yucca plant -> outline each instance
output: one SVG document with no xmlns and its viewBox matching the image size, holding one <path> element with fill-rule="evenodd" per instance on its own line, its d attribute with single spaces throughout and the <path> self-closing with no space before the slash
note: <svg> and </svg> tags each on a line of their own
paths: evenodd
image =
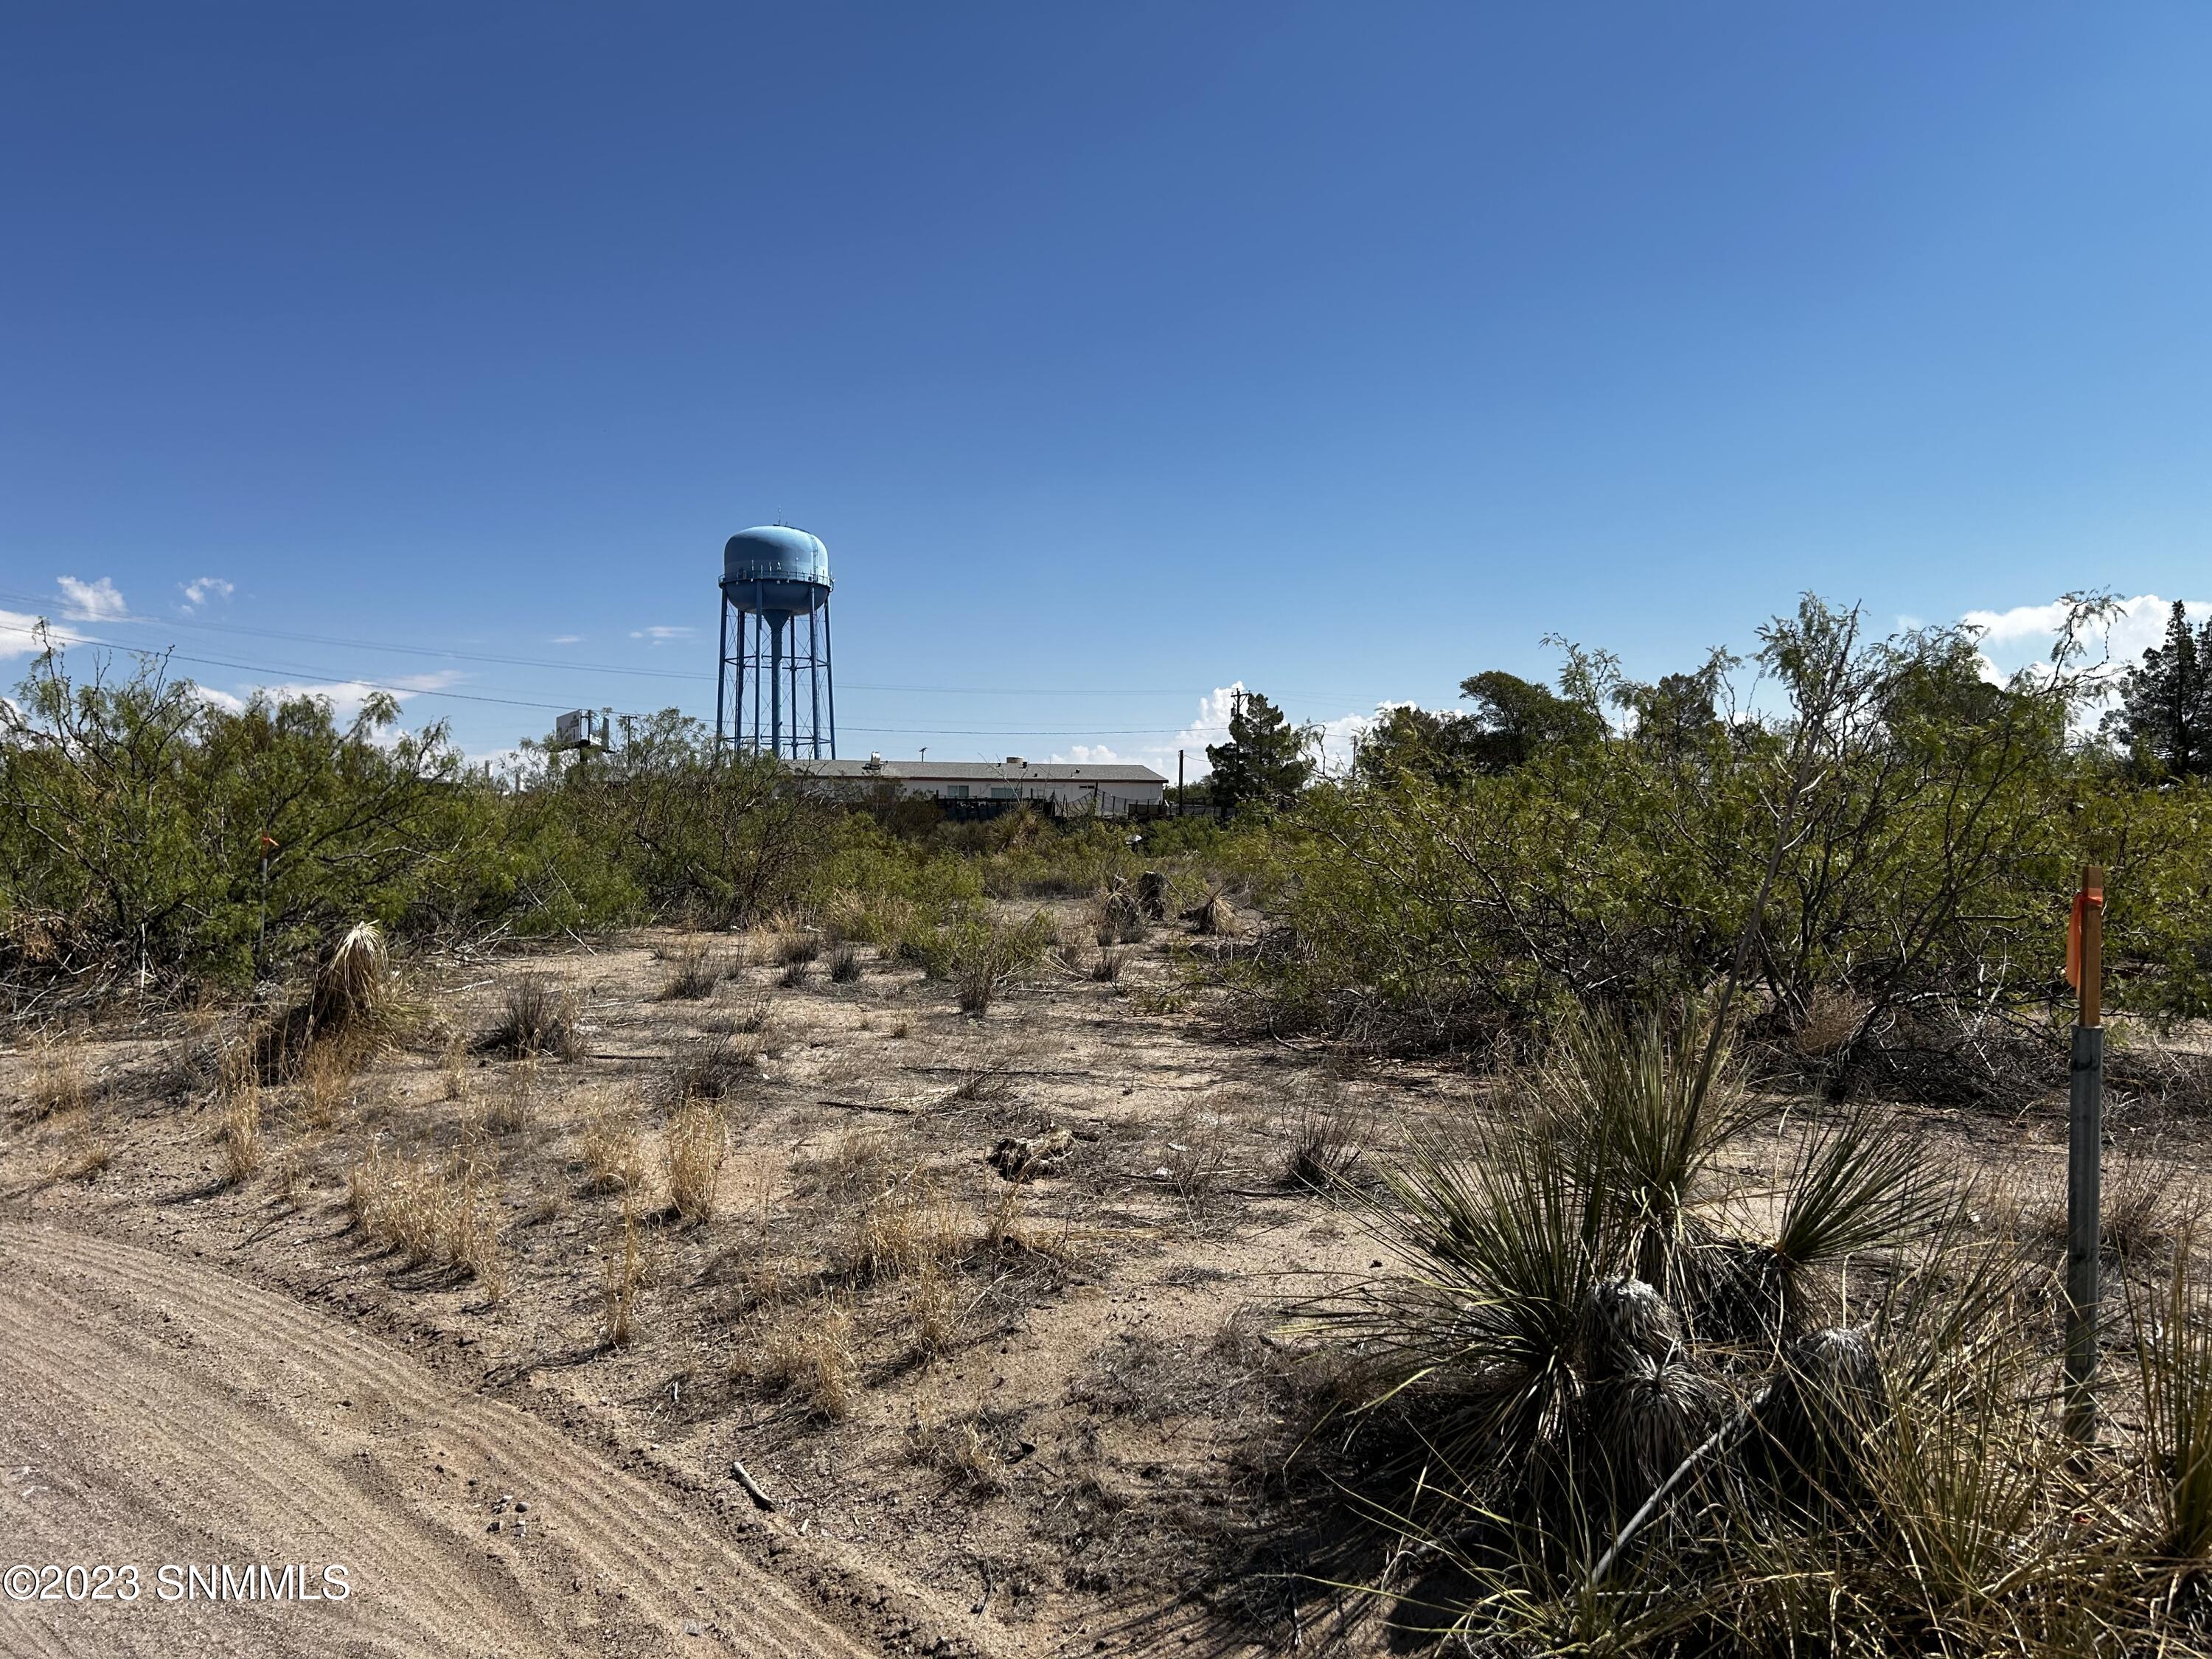
<svg viewBox="0 0 2212 1659">
<path fill-rule="evenodd" d="M 1419 1448 L 1377 1468 L 1417 1475 L 1409 1496 L 1383 1506 L 1386 1526 L 1483 1560 L 1492 1635 L 1554 1625 L 1590 1651 L 1652 1641 L 1693 1614 L 1796 1640 L 1838 1595 L 1972 1610 L 2006 1605 L 2016 1589 L 1998 1558 L 2051 1500 L 2041 1462 L 2008 1462 L 2008 1449 L 2030 1446 L 2016 1420 L 2042 1397 L 2021 1382 L 2033 1328 L 2020 1316 L 2020 1250 L 1977 1236 L 1961 1198 L 1899 1118 L 1867 1109 L 1802 1135 L 1771 1187 L 1729 1186 L 1723 1156 L 1762 1115 L 1721 1061 L 1705 1073 L 1716 1033 L 1697 1013 L 1630 1024 L 1577 1020 L 1532 1079 L 1509 1083 L 1502 1117 L 1426 1136 L 1378 1165 L 1374 1188 L 1332 1188 L 1395 1260 L 1395 1271 L 1309 1310 L 1315 1328 L 1353 1347 L 1370 1370 L 1364 1413 L 1395 1418 Z M 1732 1584 L 1739 1572 L 1768 1573 L 1767 1589 L 1705 1605 L 1694 1581 Z M 1962 1424 L 1991 1437 L 1981 1456 Z"/>
<path fill-rule="evenodd" d="M 2144 1406 L 2143 1431 L 2150 1546 L 2155 1554 L 2178 1565 L 2200 1567 L 2212 1553 L 2212 1299 L 2190 1265 L 2189 1241 L 2185 1238 L 2162 1294 L 2130 1292 Z"/>
</svg>

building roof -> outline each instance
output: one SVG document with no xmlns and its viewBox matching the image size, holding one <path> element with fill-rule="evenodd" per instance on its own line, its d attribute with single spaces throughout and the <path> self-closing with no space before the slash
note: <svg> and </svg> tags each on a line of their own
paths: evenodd
<svg viewBox="0 0 2212 1659">
<path fill-rule="evenodd" d="M 992 782 L 996 784 L 1060 781 L 1165 784 L 1165 777 L 1145 766 L 1014 762 L 935 762 L 895 760 L 802 759 L 789 763 L 794 771 L 823 779 L 866 782 L 878 781 Z"/>
</svg>

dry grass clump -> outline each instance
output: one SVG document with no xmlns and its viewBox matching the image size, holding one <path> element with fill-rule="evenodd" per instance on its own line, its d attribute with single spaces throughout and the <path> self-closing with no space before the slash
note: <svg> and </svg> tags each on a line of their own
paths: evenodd
<svg viewBox="0 0 2212 1659">
<path fill-rule="evenodd" d="M 1286 1185 L 1316 1192 L 1328 1192 L 1350 1177 L 1366 1150 L 1372 1126 L 1340 1103 L 1309 1091 L 1294 1100 L 1288 1124 L 1288 1141 L 1280 1176 Z"/>
<path fill-rule="evenodd" d="M 638 1125 L 634 1112 L 605 1109 L 591 1117 L 583 1129 L 580 1147 L 586 1172 L 586 1190 L 593 1193 L 635 1193 L 643 1187 L 645 1167 Z"/>
<path fill-rule="evenodd" d="M 741 965 L 727 952 L 713 950 L 696 939 L 688 941 L 672 957 L 672 973 L 659 994 L 662 1000 L 703 1000 L 712 996 L 721 980 L 734 975 Z"/>
<path fill-rule="evenodd" d="M 475 1044 L 478 1051 L 520 1058 L 551 1056 L 568 1060 L 577 1058 L 582 1051 L 580 998 L 573 989 L 559 986 L 543 974 L 527 974 L 511 982 L 504 991 L 499 1019 Z"/>
<path fill-rule="evenodd" d="M 757 1031 L 738 1036 L 713 1032 L 684 1043 L 674 1058 L 669 1075 L 674 1099 L 679 1103 L 687 1099 L 722 1100 L 733 1096 L 744 1076 L 759 1064 L 763 1053 L 763 1037 Z"/>
<path fill-rule="evenodd" d="M 80 1116 L 55 1159 L 50 1174 L 53 1181 L 88 1182 L 111 1165 L 114 1146 L 112 1138 L 100 1132 L 88 1112 Z"/>
<path fill-rule="evenodd" d="M 400 1254 L 410 1267 L 435 1263 L 477 1279 L 495 1302 L 505 1293 L 505 1261 L 496 1225 L 496 1194 L 488 1193 L 491 1163 L 481 1146 L 463 1146 L 445 1165 L 430 1158 L 409 1158 L 378 1145 L 348 1170 L 347 1206 L 356 1224 Z"/>
<path fill-rule="evenodd" d="M 960 1413 L 931 1425 L 921 1416 L 918 1407 L 906 1434 L 906 1454 L 909 1462 L 946 1476 L 951 1487 L 981 1498 L 994 1496 L 1004 1491 L 1006 1455 L 998 1443 L 1006 1420 L 998 1414 L 981 1410 Z"/>
<path fill-rule="evenodd" d="M 2179 1182 L 2179 1171 L 2171 1160 L 2160 1156 L 2157 1148 L 2141 1150 L 2131 1147 L 2106 1175 L 2102 1185 L 2101 1224 L 2104 1249 L 2125 1259 L 2150 1259 L 2174 1249 L 2203 1218 L 2203 1196 L 2196 1182 Z M 2063 1212 L 2060 1218 L 2060 1237 L 2064 1236 Z"/>
<path fill-rule="evenodd" d="M 1089 976 L 1093 981 L 1109 984 L 1119 982 L 1127 961 L 1127 952 L 1121 948 L 1105 947 L 1099 950 L 1090 965 Z"/>
<path fill-rule="evenodd" d="M 642 1243 L 633 1201 L 626 1197 L 620 1239 L 607 1252 L 603 1261 L 602 1294 L 605 1340 L 608 1347 L 625 1346 L 631 1340 L 638 1293 L 644 1284 L 646 1266 Z"/>
<path fill-rule="evenodd" d="M 320 1043 L 312 1046 L 300 1066 L 298 1109 L 302 1122 L 315 1128 L 328 1128 L 336 1122 L 356 1068 L 337 1044 Z"/>
<path fill-rule="evenodd" d="M 90 1089 L 83 1050 L 76 1040 L 40 1040 L 33 1048 L 30 1091 L 21 1115 L 37 1121 L 61 1113 L 83 1111 L 90 1100 Z"/>
<path fill-rule="evenodd" d="M 680 1218 L 691 1224 L 711 1219 L 715 1211 L 719 1176 L 726 1153 L 726 1133 L 720 1112 L 708 1102 L 687 1097 L 672 1118 L 666 1133 L 667 1177 L 671 1200 Z"/>
<path fill-rule="evenodd" d="M 778 974 L 776 982 L 781 988 L 793 990 L 804 990 L 811 984 L 814 970 L 812 957 L 799 957 L 786 963 Z"/>
<path fill-rule="evenodd" d="M 223 1097 L 223 1116 L 218 1133 L 222 1150 L 223 1179 L 229 1185 L 240 1185 L 259 1170 L 263 1156 L 262 1092 L 257 1071 L 249 1066 L 234 1079 Z"/>
<path fill-rule="evenodd" d="M 965 1244 L 965 1231 L 958 1211 L 938 1192 L 918 1169 L 908 1169 L 867 1194 L 844 1222 L 832 1256 L 839 1272 L 858 1282 L 893 1281 L 923 1273 L 957 1259 Z"/>
<path fill-rule="evenodd" d="M 1203 1221 L 1212 1213 L 1230 1169 L 1230 1154 L 1224 1127 L 1217 1116 L 1188 1118 L 1176 1127 L 1164 1149 L 1161 1168 L 1167 1171 L 1164 1178 L 1192 1222 Z"/>
<path fill-rule="evenodd" d="M 775 953 L 775 960 L 780 966 L 788 969 L 795 964 L 811 964 L 820 957 L 823 951 L 823 939 L 816 932 L 801 930 L 786 933 L 779 939 Z"/>
<path fill-rule="evenodd" d="M 2104 1253 L 2129 1263 L 2157 1260 L 2172 1250 L 2202 1220 L 2205 1201 L 2196 1181 L 2182 1179 L 2182 1170 L 2154 1146 L 2147 1149 L 2130 1146 L 2115 1159 L 2108 1158 L 2101 1184 L 2100 1237 Z M 2063 1180 L 2046 1177 L 2029 1182 L 2002 1195 L 2016 1213 L 2016 1231 L 2047 1248 L 2063 1250 L 2069 1236 L 2066 1194 Z"/>
<path fill-rule="evenodd" d="M 959 1311 L 956 1301 L 954 1280 L 941 1264 L 929 1261 L 918 1271 L 912 1280 L 908 1311 L 913 1328 L 914 1352 L 926 1363 L 944 1356 L 956 1346 L 959 1331 Z"/>
<path fill-rule="evenodd" d="M 1872 1006 L 1863 998 L 1843 988 L 1823 985 L 1815 988 L 1809 998 L 1803 1018 L 1790 1040 L 1797 1054 L 1807 1059 L 1824 1059 L 1838 1052 L 1858 1036 Z"/>
<path fill-rule="evenodd" d="M 763 1034 L 769 1026 L 773 1003 L 769 993 L 763 991 L 735 1000 L 726 1010 L 703 1023 L 705 1029 L 726 1035 Z"/>
<path fill-rule="evenodd" d="M 853 1345 L 853 1320 L 849 1307 L 836 1298 L 824 1298 L 817 1302 L 784 1308 L 742 1328 L 732 1368 L 733 1374 L 776 1393 L 796 1393 L 815 1415 L 827 1421 L 841 1421 L 850 1414 L 858 1383 L 858 1364 Z"/>
<path fill-rule="evenodd" d="M 519 1064 L 502 1080 L 503 1086 L 484 1113 L 484 1127 L 495 1134 L 514 1134 L 532 1127 L 538 1121 L 542 1082 L 537 1050 L 524 1051 Z"/>
<path fill-rule="evenodd" d="M 456 1029 L 447 1033 L 441 1049 L 440 1071 L 446 1100 L 458 1102 L 465 1100 L 468 1091 L 468 1073 L 467 1069 L 468 1045 L 463 1034 Z"/>
<path fill-rule="evenodd" d="M 1012 1074 L 1022 1055 L 1018 1048 L 994 1042 L 957 1062 L 954 1069 L 957 1080 L 948 1099 L 957 1102 L 984 1104 L 1008 1100 L 1015 1091 Z"/>
<path fill-rule="evenodd" d="M 830 955 L 829 977 L 832 982 L 842 984 L 857 982 L 862 976 L 862 965 L 858 949 L 849 942 L 841 941 L 833 949 Z"/>
</svg>

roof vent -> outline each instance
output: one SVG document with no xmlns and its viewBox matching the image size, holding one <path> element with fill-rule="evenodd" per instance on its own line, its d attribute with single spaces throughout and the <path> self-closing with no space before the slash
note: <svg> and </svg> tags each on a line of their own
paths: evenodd
<svg viewBox="0 0 2212 1659">
<path fill-rule="evenodd" d="M 872 771 L 879 771 L 883 765 L 883 760 L 879 751 L 872 751 L 869 760 L 866 764 L 866 769 Z"/>
<path fill-rule="evenodd" d="M 1006 760 L 1006 765 L 1012 767 L 1025 767 L 1027 763 L 1023 757 L 1017 756 L 1008 756 Z"/>
</svg>

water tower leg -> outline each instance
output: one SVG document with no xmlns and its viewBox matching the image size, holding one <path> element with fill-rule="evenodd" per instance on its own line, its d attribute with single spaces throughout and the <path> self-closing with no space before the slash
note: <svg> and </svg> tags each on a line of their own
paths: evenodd
<svg viewBox="0 0 2212 1659">
<path fill-rule="evenodd" d="M 719 627 L 714 757 L 719 761 L 725 747 L 726 730 L 725 726 L 726 697 L 729 676 L 728 649 L 728 623 L 729 608 L 725 599 L 719 605 Z"/>
<path fill-rule="evenodd" d="M 769 619 L 770 641 L 769 676 L 771 690 L 770 743 L 771 751 L 779 755 L 782 752 L 783 687 L 783 618 L 779 617 Z"/>
<path fill-rule="evenodd" d="M 822 750 L 821 663 L 818 639 L 818 623 L 815 611 L 809 611 L 810 688 L 811 695 L 811 738 L 812 757 L 819 759 Z"/>
<path fill-rule="evenodd" d="M 823 639 L 823 673 L 828 693 L 830 756 L 835 759 L 836 750 L 834 688 L 834 654 L 832 647 L 829 600 L 825 598 L 822 609 Z"/>
</svg>

